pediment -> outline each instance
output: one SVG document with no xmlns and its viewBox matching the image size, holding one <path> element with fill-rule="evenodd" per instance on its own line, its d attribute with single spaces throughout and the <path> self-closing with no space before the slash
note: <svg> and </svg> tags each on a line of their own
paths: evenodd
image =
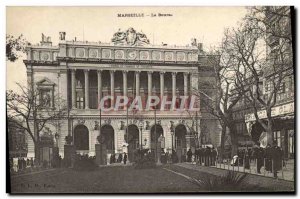
<svg viewBox="0 0 300 199">
<path fill-rule="evenodd" d="M 56 84 L 49 79 L 45 77 L 46 78 L 44 78 L 36 83 L 37 85 L 41 86 L 45 85 L 43 86 L 53 86 Z"/>
</svg>

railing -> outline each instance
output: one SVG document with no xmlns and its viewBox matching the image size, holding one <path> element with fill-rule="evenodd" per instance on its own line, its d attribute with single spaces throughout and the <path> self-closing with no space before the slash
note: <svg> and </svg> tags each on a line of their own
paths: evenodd
<svg viewBox="0 0 300 199">
<path fill-rule="evenodd" d="M 290 181 L 294 181 L 294 174 L 295 176 L 294 167 L 294 159 L 287 160 L 283 160 L 275 161 L 272 159 L 265 158 L 261 159 L 252 159 L 246 160 L 243 158 L 221 159 L 217 157 L 206 157 L 202 156 L 202 157 L 196 159 L 196 164 L 202 166 L 210 167 L 214 167 L 219 169 L 230 170 L 238 172 L 253 174 L 262 176 L 269 177 L 286 180 Z"/>
</svg>

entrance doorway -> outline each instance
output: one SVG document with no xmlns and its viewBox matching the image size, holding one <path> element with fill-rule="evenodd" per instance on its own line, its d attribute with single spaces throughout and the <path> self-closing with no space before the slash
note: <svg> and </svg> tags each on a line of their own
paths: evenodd
<svg viewBox="0 0 300 199">
<path fill-rule="evenodd" d="M 152 126 L 150 132 L 151 130 L 151 151 L 154 151 L 155 153 L 155 154 L 158 152 L 155 150 L 161 150 L 161 146 L 157 145 L 158 144 L 158 140 L 160 136 L 163 136 L 163 129 L 161 125 L 157 124 Z M 156 159 L 158 157 L 155 155 Z M 155 133 L 156 130 L 156 135 Z"/>
<path fill-rule="evenodd" d="M 109 153 L 114 153 L 115 148 L 114 145 L 114 130 L 112 126 L 110 125 L 105 125 L 101 127 L 101 133 L 103 137 L 104 143 L 106 147 L 106 152 Z"/>
<path fill-rule="evenodd" d="M 84 125 L 79 125 L 75 127 L 74 132 L 74 141 L 75 149 L 78 150 L 89 150 L 89 133 L 88 128 Z"/>
<path fill-rule="evenodd" d="M 187 151 L 186 140 L 186 136 L 187 132 L 186 128 L 183 124 L 179 124 L 175 129 L 175 145 L 176 153 L 178 157 L 178 161 L 180 162 L 184 162 L 186 158 L 185 159 L 185 155 Z"/>
<path fill-rule="evenodd" d="M 128 144 L 128 159 L 130 162 L 134 162 L 135 161 L 135 157 L 136 153 L 135 153 L 139 147 L 139 130 L 137 126 L 133 124 L 131 124 L 130 126 L 129 124 L 127 131 L 128 131 L 128 135 L 129 136 L 125 135 L 125 139 Z"/>
</svg>

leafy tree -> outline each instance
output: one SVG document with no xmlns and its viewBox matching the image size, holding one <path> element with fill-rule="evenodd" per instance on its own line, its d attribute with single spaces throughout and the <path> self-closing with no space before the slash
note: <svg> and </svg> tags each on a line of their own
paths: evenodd
<svg viewBox="0 0 300 199">
<path fill-rule="evenodd" d="M 6 35 L 6 59 L 9 61 L 13 62 L 15 61 L 21 56 L 20 53 L 25 53 L 26 40 L 23 36 L 22 33 L 20 36 L 16 37 L 15 37 L 11 35 Z"/>
</svg>

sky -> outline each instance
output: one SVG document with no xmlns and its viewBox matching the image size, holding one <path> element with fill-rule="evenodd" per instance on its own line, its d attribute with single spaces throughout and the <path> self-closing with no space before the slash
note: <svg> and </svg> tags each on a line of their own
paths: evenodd
<svg viewBox="0 0 300 199">
<path fill-rule="evenodd" d="M 41 42 L 41 33 L 51 37 L 53 45 L 57 45 L 60 31 L 66 31 L 66 40 L 73 40 L 76 36 L 77 40 L 109 42 L 116 31 L 120 30 L 126 30 L 132 26 L 138 32 L 142 31 L 148 38 L 151 44 L 161 44 L 162 42 L 171 45 L 186 45 L 191 43 L 191 39 L 195 38 L 204 45 L 204 49 L 208 49 L 212 46 L 216 46 L 221 42 L 223 34 L 225 28 L 236 27 L 245 15 L 246 11 L 245 7 L 7 7 L 6 12 L 6 34 L 17 36 L 23 34 L 27 41 L 33 44 Z M 17 89 L 16 82 L 26 84 L 26 69 L 22 58 L 13 63 L 7 61 L 7 89 Z M 129 13 L 143 13 L 145 17 L 117 17 L 118 14 L 125 14 Z M 173 15 L 168 17 L 158 17 L 158 13 Z M 156 14 L 156 17 L 151 17 L 151 14 Z"/>
</svg>

